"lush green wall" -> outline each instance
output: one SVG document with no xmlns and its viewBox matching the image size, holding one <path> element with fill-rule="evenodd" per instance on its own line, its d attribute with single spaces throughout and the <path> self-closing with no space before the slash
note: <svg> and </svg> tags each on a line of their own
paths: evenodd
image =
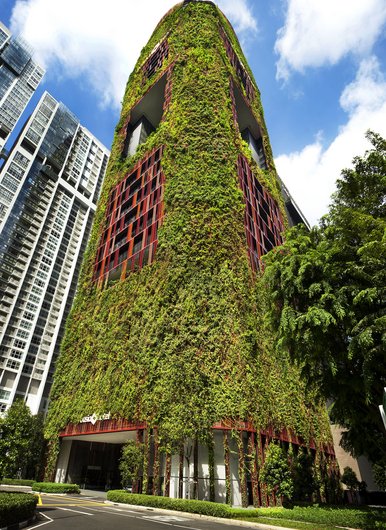
<svg viewBox="0 0 386 530">
<path fill-rule="evenodd" d="M 329 428 L 324 408 L 317 403 L 316 392 L 303 386 L 296 367 L 290 365 L 288 359 L 275 353 L 273 336 L 264 321 L 264 293 L 259 290 L 259 278 L 250 268 L 244 226 L 244 202 L 238 183 L 236 164 L 238 152 L 244 152 L 261 182 L 282 205 L 257 87 L 253 110 L 262 127 L 270 171 L 259 170 L 251 159 L 249 150 L 234 127 L 229 86 L 230 75 L 236 76 L 226 54 L 218 29 L 222 23 L 242 61 L 246 63 L 232 29 L 221 13 L 211 4 L 197 2 L 175 7 L 161 21 L 141 55 L 127 85 L 120 122 L 117 127 L 111 158 L 82 272 L 78 295 L 69 319 L 55 376 L 47 433 L 51 438 L 69 422 L 77 422 L 86 415 L 110 412 L 112 416 L 147 422 L 158 426 L 161 442 L 173 444 L 193 435 L 205 439 L 212 423 L 225 418 L 249 420 L 257 427 L 289 427 L 308 441 L 311 437 L 320 442 L 329 440 Z M 91 280 L 98 240 L 105 224 L 105 211 L 109 192 L 143 154 L 162 143 L 165 147 L 162 165 L 165 175 L 165 216 L 154 263 L 108 287 L 98 288 Z M 132 106 L 146 91 L 150 83 L 143 85 L 141 66 L 157 42 L 168 32 L 169 56 L 162 70 L 175 61 L 172 76 L 172 99 L 168 111 L 156 132 L 152 134 L 134 157 L 121 159 L 125 127 Z"/>
</svg>

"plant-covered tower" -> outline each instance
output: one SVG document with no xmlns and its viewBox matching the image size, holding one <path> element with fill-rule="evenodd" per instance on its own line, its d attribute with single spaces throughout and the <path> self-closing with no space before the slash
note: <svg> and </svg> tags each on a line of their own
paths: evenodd
<svg viewBox="0 0 386 530">
<path fill-rule="evenodd" d="M 264 321 L 264 294 L 259 287 L 263 254 L 281 243 L 287 219 L 263 116 L 260 95 L 231 25 L 212 2 L 184 2 L 171 9 L 158 25 L 140 57 L 128 81 L 108 169 L 82 271 L 79 289 L 68 323 L 55 376 L 47 433 L 52 442 L 48 470 L 56 469 L 56 479 L 109 487 L 118 482 L 116 464 L 123 441 L 134 438 L 144 457 L 134 488 L 138 491 L 245 504 L 268 501 L 258 474 L 266 443 L 275 438 L 287 447 L 304 447 L 318 459 L 331 459 L 329 424 L 315 392 L 301 382 L 298 369 L 274 349 L 274 337 Z"/>
</svg>

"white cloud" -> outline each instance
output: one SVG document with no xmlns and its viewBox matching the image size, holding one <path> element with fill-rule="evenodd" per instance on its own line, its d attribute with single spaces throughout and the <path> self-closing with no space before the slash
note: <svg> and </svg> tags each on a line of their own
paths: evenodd
<svg viewBox="0 0 386 530">
<path fill-rule="evenodd" d="M 173 0 L 142 0 L 138 2 L 123 0 L 65 0 L 17 0 L 12 15 L 11 28 L 14 33 L 21 34 L 35 49 L 37 58 L 48 69 L 47 76 L 63 76 L 67 78 L 81 78 L 85 85 L 97 93 L 102 104 L 107 106 L 118 107 L 122 98 L 128 76 L 133 68 L 142 48 L 146 43 L 159 20 L 177 2 Z M 247 4 L 247 0 L 219 0 L 219 5 L 241 33 L 256 29 L 257 24 Z"/>
<path fill-rule="evenodd" d="M 247 0 L 218 0 L 217 4 L 224 13 L 230 20 L 235 30 L 238 34 L 242 34 L 249 31 L 256 32 L 257 30 L 257 21 L 253 16 L 251 11 L 247 4 Z"/>
<path fill-rule="evenodd" d="M 335 181 L 340 175 L 341 168 L 350 167 L 352 158 L 357 155 L 362 155 L 369 145 L 364 136 L 367 128 L 386 136 L 386 81 L 380 70 L 379 63 L 374 56 L 361 62 L 356 78 L 353 82 L 346 86 L 340 98 L 341 107 L 348 113 L 348 122 L 340 128 L 336 137 L 325 149 L 323 146 L 321 136 L 317 137 L 313 143 L 306 146 L 300 151 L 277 157 L 275 161 L 278 172 L 299 206 L 308 220 L 313 224 L 327 212 L 331 194 L 335 191 Z"/>
<path fill-rule="evenodd" d="M 379 36 L 386 21 L 386 4 L 384 0 L 287 0 L 287 10 L 284 26 L 279 30 L 275 50 L 279 56 L 277 64 L 277 78 L 288 79 L 291 70 L 302 72 L 307 67 L 317 67 L 328 64 L 335 64 L 344 56 L 350 53 L 361 56 L 370 52 L 374 43 Z"/>
</svg>

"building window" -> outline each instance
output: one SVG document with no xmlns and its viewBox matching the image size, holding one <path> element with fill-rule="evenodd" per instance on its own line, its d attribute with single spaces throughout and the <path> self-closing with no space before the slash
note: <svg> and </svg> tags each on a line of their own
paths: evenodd
<svg viewBox="0 0 386 530">
<path fill-rule="evenodd" d="M 231 64 L 235 70 L 238 78 L 241 82 L 245 90 L 246 95 L 248 100 L 251 102 L 254 100 L 255 94 L 255 90 L 252 83 L 251 79 L 245 68 L 234 50 L 223 27 L 220 25 L 220 33 L 224 43 L 227 55 L 229 59 Z"/>
<path fill-rule="evenodd" d="M 107 223 L 99 243 L 94 272 L 94 280 L 105 278 L 115 280 L 150 263 L 154 260 L 157 243 L 157 231 L 162 221 L 163 213 L 164 176 L 161 167 L 161 162 L 163 146 L 155 149 L 138 162 L 133 169 L 110 193 L 107 209 Z"/>
<path fill-rule="evenodd" d="M 253 270 L 259 270 L 261 266 L 260 258 L 274 247 L 282 244 L 283 240 L 282 235 L 284 227 L 281 213 L 276 202 L 259 182 L 249 166 L 245 157 L 239 154 L 238 163 L 238 175 L 241 189 L 242 189 L 246 206 L 245 209 L 245 226 L 247 242 L 252 266 Z"/>
<path fill-rule="evenodd" d="M 146 141 L 148 137 L 155 129 L 154 127 L 146 117 L 147 116 L 143 116 L 133 125 L 129 124 L 127 131 L 127 156 L 131 156 L 135 153 L 138 146 Z"/>
<path fill-rule="evenodd" d="M 266 156 L 263 145 L 261 129 L 257 121 L 245 99 L 238 87 L 231 81 L 230 86 L 232 103 L 234 119 L 237 126 L 243 139 L 248 145 L 250 149 L 252 157 L 261 169 L 268 169 Z"/>
<path fill-rule="evenodd" d="M 167 59 L 169 52 L 169 47 L 167 39 L 165 39 L 157 44 L 152 52 L 142 67 L 145 80 L 146 79 L 150 79 L 154 74 L 157 70 L 161 69 L 163 63 L 165 59 Z"/>
<path fill-rule="evenodd" d="M 0 389 L 0 399 L 4 400 L 8 400 L 10 396 L 10 391 L 7 391 L 3 389 Z"/>
<path fill-rule="evenodd" d="M 162 118 L 164 110 L 165 93 L 165 89 L 168 79 L 168 73 L 166 72 L 151 88 L 139 102 L 131 109 L 130 116 L 130 120 L 127 126 L 123 157 L 131 156 L 135 153 L 139 145 L 143 144 L 151 133 L 156 130 Z"/>
</svg>

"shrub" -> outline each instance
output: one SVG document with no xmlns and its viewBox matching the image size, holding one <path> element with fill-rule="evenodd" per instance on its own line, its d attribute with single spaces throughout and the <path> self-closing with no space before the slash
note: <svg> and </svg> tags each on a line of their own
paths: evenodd
<svg viewBox="0 0 386 530">
<path fill-rule="evenodd" d="M 4 478 L 0 480 L 0 483 L 3 485 L 10 485 L 29 486 L 33 486 L 31 485 L 35 482 L 34 480 L 20 479 L 6 478 Z"/>
<path fill-rule="evenodd" d="M 11 525 L 31 519 L 34 515 L 37 502 L 37 498 L 33 495 L 26 493 L 22 493 L 0 492 L 0 528 Z"/>
<path fill-rule="evenodd" d="M 206 501 L 179 499 L 157 496 L 138 494 L 133 494 L 120 490 L 110 490 L 107 494 L 107 499 L 110 501 L 134 505 L 149 506 L 156 508 L 173 510 L 225 518 L 230 517 L 230 509 L 227 505 Z"/>
<path fill-rule="evenodd" d="M 75 493 L 80 494 L 80 489 L 77 484 L 54 483 L 48 482 L 34 482 L 32 486 L 33 490 L 38 492 L 53 493 Z"/>
</svg>

